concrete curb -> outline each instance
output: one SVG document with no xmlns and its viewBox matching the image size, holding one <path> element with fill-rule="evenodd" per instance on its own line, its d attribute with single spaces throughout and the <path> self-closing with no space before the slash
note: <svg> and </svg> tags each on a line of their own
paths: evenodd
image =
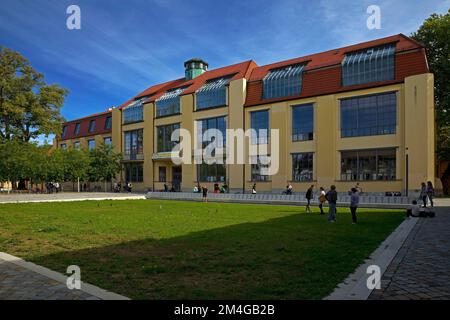
<svg viewBox="0 0 450 320">
<path fill-rule="evenodd" d="M 24 268 L 31 271 L 42 275 L 48 278 L 56 281 L 66 285 L 67 277 L 59 273 L 49 269 L 24 260 L 6 253 L 0 252 L 0 258 L 8 262 Z M 105 290 L 93 285 L 81 281 L 81 288 L 80 290 L 88 294 L 96 297 L 102 300 L 131 300 L 124 296 L 111 292 Z"/>
<path fill-rule="evenodd" d="M 104 197 L 84 198 L 80 198 L 58 199 L 52 199 L 30 200 L 26 200 L 4 201 L 0 201 L 0 206 L 1 204 L 5 204 L 38 203 L 46 203 L 65 202 L 69 202 L 90 201 L 94 201 L 115 200 L 146 200 L 145 196 L 128 196 L 126 197 L 116 197 L 118 198 L 110 197 Z"/>
<path fill-rule="evenodd" d="M 354 273 L 350 274 L 344 282 L 338 285 L 338 287 L 328 296 L 323 299 L 326 300 L 367 300 L 373 290 L 367 288 L 367 280 L 369 276 L 367 273 L 367 268 L 371 265 L 377 265 L 381 270 L 380 280 L 390 264 L 395 257 L 410 233 L 420 218 L 409 218 L 402 222 L 392 234 L 386 238 L 384 242 L 377 248 L 365 262 L 356 269 Z"/>
</svg>

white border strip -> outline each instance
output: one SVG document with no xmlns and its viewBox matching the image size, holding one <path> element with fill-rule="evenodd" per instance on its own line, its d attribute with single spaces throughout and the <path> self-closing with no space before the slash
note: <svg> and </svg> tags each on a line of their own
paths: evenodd
<svg viewBox="0 0 450 320">
<path fill-rule="evenodd" d="M 342 283 L 328 296 L 323 299 L 326 300 L 367 300 L 373 290 L 367 287 L 367 280 L 369 276 L 367 273 L 368 266 L 372 265 L 376 265 L 380 267 L 381 275 L 382 276 L 400 249 L 415 225 L 418 222 L 419 218 L 409 218 L 402 222 L 397 228 L 372 254 L 365 262 L 356 269 L 354 273 L 349 275 L 346 280 Z"/>
<path fill-rule="evenodd" d="M 145 196 L 128 196 L 124 197 L 116 197 L 118 198 L 110 197 L 106 197 L 84 198 L 80 198 L 58 199 L 52 199 L 30 200 L 21 200 L 1 201 L 1 197 L 0 200 L 0 205 L 3 204 L 12 204 L 33 203 L 44 203 L 65 202 L 71 202 L 90 201 L 94 201 L 115 200 L 146 200 Z"/>
<path fill-rule="evenodd" d="M 31 271 L 42 275 L 48 278 L 64 284 L 66 286 L 67 277 L 59 273 L 46 268 L 24 260 L 6 253 L 0 252 L 0 258 L 8 262 L 24 268 Z M 131 300 L 124 296 L 114 293 L 105 290 L 93 285 L 81 281 L 81 291 L 82 291 L 103 300 Z"/>
</svg>

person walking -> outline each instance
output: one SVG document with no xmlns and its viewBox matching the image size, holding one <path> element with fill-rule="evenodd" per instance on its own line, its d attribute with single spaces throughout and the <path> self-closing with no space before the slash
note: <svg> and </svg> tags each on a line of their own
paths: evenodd
<svg viewBox="0 0 450 320">
<path fill-rule="evenodd" d="M 427 204 L 427 187 L 425 183 L 423 182 L 422 181 L 421 186 L 420 197 L 423 203 L 423 207 L 426 208 Z"/>
<path fill-rule="evenodd" d="M 256 184 L 255 182 L 252 188 L 252 194 L 256 194 L 257 193 L 256 190 Z"/>
<path fill-rule="evenodd" d="M 359 193 L 356 188 L 352 188 L 351 190 L 351 194 L 350 209 L 352 217 L 352 224 L 356 224 L 357 222 L 356 212 L 359 205 L 360 196 Z"/>
<path fill-rule="evenodd" d="M 336 214 L 337 194 L 336 187 L 335 185 L 331 185 L 330 189 L 326 194 L 326 200 L 327 200 L 329 204 L 329 208 L 328 221 L 331 222 L 336 222 Z"/>
<path fill-rule="evenodd" d="M 318 196 L 319 202 L 320 215 L 323 215 L 324 213 L 323 209 L 323 205 L 326 201 L 326 193 L 323 187 L 320 187 L 319 198 Z"/>
<path fill-rule="evenodd" d="M 306 200 L 307 200 L 306 211 L 307 212 L 311 213 L 311 207 L 310 209 L 311 200 L 313 197 L 313 191 L 314 185 L 311 185 L 308 189 L 305 196 Z"/>
<path fill-rule="evenodd" d="M 430 202 L 431 207 L 433 208 L 434 204 L 433 205 L 434 189 L 432 182 L 430 181 L 427 182 L 426 194 Z"/>
</svg>

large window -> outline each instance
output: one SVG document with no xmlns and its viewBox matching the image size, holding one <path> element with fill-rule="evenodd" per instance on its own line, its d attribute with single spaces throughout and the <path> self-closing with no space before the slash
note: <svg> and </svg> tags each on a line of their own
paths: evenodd
<svg viewBox="0 0 450 320">
<path fill-rule="evenodd" d="M 292 96 L 301 94 L 302 78 L 302 73 L 305 65 L 292 65 L 283 68 L 271 70 L 265 77 L 263 80 L 263 99 Z"/>
<path fill-rule="evenodd" d="M 396 132 L 397 115 L 396 108 L 396 93 L 394 92 L 388 93 L 341 100 L 341 136 L 344 137 L 367 136 L 374 135 L 395 134 Z"/>
<path fill-rule="evenodd" d="M 394 64 L 395 56 L 395 44 L 391 44 L 383 46 L 367 49 L 360 51 L 346 54 L 342 62 L 343 84 L 345 86 L 355 85 L 388 80 L 393 80 L 395 76 L 395 62 Z"/>
<path fill-rule="evenodd" d="M 202 148 L 206 148 L 211 142 L 215 141 L 218 148 L 225 147 L 226 145 L 226 130 L 227 126 L 225 117 L 219 117 L 215 118 L 211 118 L 207 119 L 199 120 L 197 124 L 198 126 L 198 130 L 197 132 L 199 141 L 202 141 Z M 225 159 L 221 159 L 223 163 L 208 164 L 204 163 L 197 165 L 197 175 L 198 181 L 207 182 L 224 182 L 226 178 L 226 170 Z M 222 134 L 223 141 L 214 140 L 218 138 L 212 135 L 205 132 L 210 129 L 215 129 L 219 130 Z M 203 141 L 203 136 L 205 133 L 205 141 Z M 211 153 L 214 157 L 215 151 Z"/>
<path fill-rule="evenodd" d="M 125 108 L 123 110 L 123 122 L 124 124 L 137 122 L 143 121 L 143 105 L 142 103 L 143 99 L 138 100 L 133 102 Z"/>
<path fill-rule="evenodd" d="M 89 140 L 88 141 L 88 149 L 91 150 L 95 148 L 95 140 L 93 139 Z"/>
<path fill-rule="evenodd" d="M 74 131 L 74 135 L 77 136 L 79 135 L 80 129 L 80 123 L 76 123 Z"/>
<path fill-rule="evenodd" d="M 89 124 L 89 133 L 90 133 L 94 132 L 96 125 L 96 120 L 91 120 Z"/>
<path fill-rule="evenodd" d="M 222 78 L 210 80 L 196 92 L 196 110 L 205 109 L 215 107 L 225 106 L 227 103 L 227 85 L 230 79 L 229 77 L 222 77 Z"/>
<path fill-rule="evenodd" d="M 197 171 L 198 181 L 203 182 L 225 182 L 226 178 L 226 165 L 224 164 L 211 164 L 209 165 L 205 163 L 204 163 L 197 165 Z"/>
<path fill-rule="evenodd" d="M 296 182 L 307 182 L 313 180 L 313 153 L 297 153 L 292 155 L 292 180 Z"/>
<path fill-rule="evenodd" d="M 313 104 L 308 104 L 302 105 L 293 106 L 292 111 L 292 141 L 302 141 L 313 140 L 314 132 L 314 113 Z"/>
<path fill-rule="evenodd" d="M 262 181 L 268 181 L 270 180 L 270 176 L 268 175 L 270 164 L 268 161 L 268 157 L 266 156 L 257 156 L 252 159 L 251 170 L 251 181 L 255 182 Z"/>
<path fill-rule="evenodd" d="M 125 132 L 124 135 L 125 148 L 124 153 L 125 157 L 123 157 L 127 160 L 140 160 L 144 157 L 142 157 L 143 153 L 143 129 Z"/>
<path fill-rule="evenodd" d="M 178 124 L 174 124 L 162 126 L 157 127 L 157 152 L 169 152 L 173 150 L 175 146 L 179 141 L 179 135 L 177 140 L 172 142 L 171 137 L 172 139 L 172 133 L 176 130 L 180 128 L 180 124 L 176 123 Z"/>
<path fill-rule="evenodd" d="M 180 96 L 186 88 L 180 88 L 165 93 L 164 95 L 157 99 L 155 103 L 156 107 L 156 117 L 161 117 L 180 113 Z"/>
<path fill-rule="evenodd" d="M 341 152 L 341 179 L 345 181 L 350 181 L 354 180 L 359 181 L 374 180 L 372 181 L 381 180 L 396 180 L 396 148 L 391 148 L 389 149 L 376 149 L 352 151 L 345 151 Z"/>
<path fill-rule="evenodd" d="M 112 126 L 112 117 L 107 117 L 105 120 L 105 125 L 104 129 L 106 130 L 110 130 Z"/>
<path fill-rule="evenodd" d="M 269 110 L 264 110 L 260 111 L 250 112 L 251 122 L 252 135 L 251 139 L 253 144 L 267 144 L 269 139 Z"/>
<path fill-rule="evenodd" d="M 159 182 L 166 182 L 167 180 L 167 172 L 166 167 L 159 167 Z"/>
<path fill-rule="evenodd" d="M 143 182 L 143 164 L 126 164 L 124 165 L 125 177 L 126 182 Z"/>
</svg>

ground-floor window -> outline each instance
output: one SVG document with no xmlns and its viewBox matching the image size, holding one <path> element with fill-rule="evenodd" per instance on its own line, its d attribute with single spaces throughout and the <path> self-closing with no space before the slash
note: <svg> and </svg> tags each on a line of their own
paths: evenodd
<svg viewBox="0 0 450 320">
<path fill-rule="evenodd" d="M 313 153 L 296 153 L 292 155 L 292 180 L 296 182 L 307 182 L 313 180 Z"/>
<path fill-rule="evenodd" d="M 269 169 L 270 165 L 270 162 L 267 162 L 267 157 L 266 155 L 263 159 L 262 157 L 264 156 L 257 156 L 255 160 L 254 158 L 251 165 L 251 181 L 255 182 L 260 181 L 268 181 L 270 180 L 270 176 L 268 174 Z"/>
<path fill-rule="evenodd" d="M 167 177 L 166 172 L 166 167 L 159 167 L 159 182 L 166 182 Z"/>
<path fill-rule="evenodd" d="M 346 181 L 355 180 L 359 180 L 363 181 L 368 180 L 396 180 L 396 148 L 390 148 L 388 149 L 376 149 L 352 151 L 345 151 L 341 152 L 341 179 Z"/>
<path fill-rule="evenodd" d="M 143 164 L 125 164 L 124 167 L 125 174 L 125 178 L 126 182 L 143 182 Z"/>
<path fill-rule="evenodd" d="M 226 178 L 226 165 L 224 164 L 213 164 L 209 165 L 205 163 L 197 165 L 197 175 L 198 181 L 203 182 L 225 182 Z"/>
</svg>

